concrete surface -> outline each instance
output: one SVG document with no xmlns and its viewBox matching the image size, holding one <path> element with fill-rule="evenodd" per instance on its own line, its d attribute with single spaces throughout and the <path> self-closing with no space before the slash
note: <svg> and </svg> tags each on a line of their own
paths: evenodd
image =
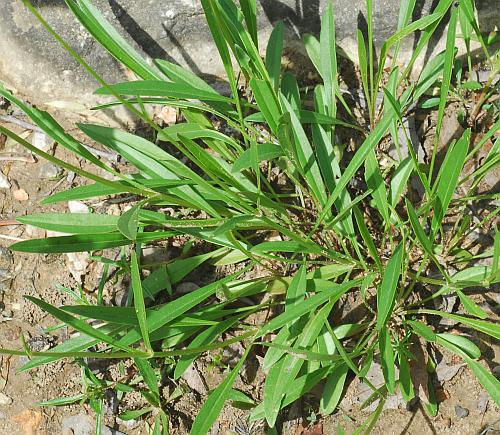
<svg viewBox="0 0 500 435">
<path fill-rule="evenodd" d="M 3 5 L 0 9 L 0 78 L 21 94 L 38 104 L 56 101 L 76 101 L 84 105 L 96 102 L 92 93 L 98 84 L 85 71 L 46 31 L 24 6 L 20 0 L 2 0 Z M 162 58 L 177 62 L 210 79 L 223 74 L 222 66 L 207 27 L 200 2 L 195 0 L 93 0 L 95 4 L 126 39 L 149 58 Z M 111 82 L 127 79 L 117 62 L 108 55 L 86 32 L 67 8 L 63 0 L 32 0 L 37 5 L 48 22 L 107 80 Z M 274 23 L 282 18 L 287 26 L 287 42 L 290 47 L 299 47 L 300 36 L 306 32 L 319 34 L 320 17 L 327 0 L 258 0 L 260 37 L 263 48 Z M 355 51 L 355 29 L 365 24 L 365 0 L 334 0 L 337 39 L 340 46 L 348 51 Z M 380 45 L 396 28 L 399 0 L 374 0 L 374 27 L 376 44 Z M 498 0 L 479 0 L 477 4 L 482 30 L 490 30 L 499 20 Z M 428 13 L 437 0 L 418 0 L 414 20 Z M 442 28 L 437 37 L 444 36 Z M 433 43 L 439 48 L 440 44 L 437 40 Z"/>
</svg>

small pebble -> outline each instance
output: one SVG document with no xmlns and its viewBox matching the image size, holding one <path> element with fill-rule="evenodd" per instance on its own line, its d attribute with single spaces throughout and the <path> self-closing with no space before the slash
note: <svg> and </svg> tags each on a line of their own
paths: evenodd
<svg viewBox="0 0 500 435">
<path fill-rule="evenodd" d="M 177 111 L 175 108 L 168 106 L 163 106 L 157 115 L 158 118 L 164 122 L 164 124 L 169 125 L 175 124 L 177 119 Z"/>
<path fill-rule="evenodd" d="M 478 398 L 476 408 L 479 412 L 483 413 L 486 412 L 488 404 L 489 399 L 489 395 L 486 391 L 482 390 Z"/>
<path fill-rule="evenodd" d="M 42 151 L 46 152 L 50 150 L 54 144 L 54 141 L 48 137 L 45 133 L 35 131 L 33 134 L 32 141 L 32 145 Z"/>
<path fill-rule="evenodd" d="M 468 416 L 469 414 L 469 410 L 459 405 L 455 405 L 455 412 L 456 416 L 460 418 L 464 418 Z"/>
<path fill-rule="evenodd" d="M 46 163 L 40 168 L 39 173 L 40 177 L 46 179 L 52 179 L 56 178 L 62 174 L 62 168 L 52 163 Z"/>
<path fill-rule="evenodd" d="M 5 189 L 9 189 L 11 188 L 11 184 L 6 176 L 0 171 L 0 188 Z"/>
<path fill-rule="evenodd" d="M 13 402 L 12 398 L 8 396 L 1 392 L 0 393 L 0 406 L 5 406 L 9 405 Z"/>
<path fill-rule="evenodd" d="M 89 207 L 87 205 L 80 201 L 68 201 L 68 207 L 71 213 L 89 213 L 90 211 Z"/>
<path fill-rule="evenodd" d="M 27 192 L 23 189 L 18 189 L 13 192 L 13 196 L 16 200 L 21 201 L 25 201 L 29 199 L 29 196 Z"/>
</svg>

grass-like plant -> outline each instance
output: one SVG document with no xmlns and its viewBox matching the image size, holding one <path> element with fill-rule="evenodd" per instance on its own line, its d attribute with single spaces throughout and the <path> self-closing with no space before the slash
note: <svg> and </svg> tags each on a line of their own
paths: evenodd
<svg viewBox="0 0 500 435">
<path fill-rule="evenodd" d="M 113 176 L 105 178 L 82 170 L 43 152 L 1 125 L 0 131 L 46 159 L 94 182 L 46 197 L 43 204 L 127 194 L 137 199 L 123 215 L 45 213 L 18 217 L 21 223 L 72 234 L 16 243 L 12 250 L 35 253 L 94 252 L 94 258 L 131 276 L 131 294 L 125 307 L 102 305 L 102 282 L 95 301 L 72 292 L 76 305 L 56 307 L 32 296 L 29 300 L 80 334 L 45 352 L 0 349 L 0 353 L 31 356 L 23 371 L 64 358 L 74 358 L 81 366 L 86 390 L 80 395 L 44 403 L 52 406 L 88 400 L 101 422 L 105 389 L 140 391 L 151 406 L 124 414 L 121 418 L 135 418 L 153 411 L 152 434 L 168 433 L 169 399 L 160 394 L 161 372 L 166 366 L 169 379 L 178 379 L 200 355 L 241 341 L 246 351 L 217 388 L 212 391 L 192 425 L 192 434 L 207 434 L 227 400 L 254 405 L 251 420 L 264 419 L 274 428 L 280 411 L 319 384 L 324 386 L 319 408 L 323 415 L 335 412 L 347 380 L 356 375 L 374 391 L 367 404 L 379 398 L 378 408 L 357 431 L 370 432 L 382 410 L 386 397 L 399 388 L 406 402 L 416 395 L 411 374 L 412 346 L 438 346 L 461 357 L 499 406 L 500 382 L 480 363 L 481 351 L 471 340 L 435 326 L 434 318 L 445 317 L 498 340 L 500 329 L 467 293 L 467 288 L 488 288 L 499 280 L 500 235 L 496 231 L 493 246 L 477 254 L 467 251 L 466 236 L 497 216 L 498 206 L 473 227 L 465 214 L 469 203 L 498 200 L 498 194 L 477 194 L 478 183 L 499 163 L 500 149 L 498 107 L 490 101 L 499 67 L 498 53 L 491 55 L 489 41 L 479 32 L 472 0 L 440 0 L 431 14 L 411 22 L 415 0 L 402 1 L 397 30 L 374 55 L 371 0 L 367 0 L 367 34 L 358 31 L 359 71 L 367 109 L 367 119 L 357 117 L 339 82 L 333 6 L 326 5 L 319 38 L 306 34 L 303 43 L 322 83 L 302 90 L 292 72 L 282 70 L 284 24 L 275 25 L 263 59 L 258 44 L 255 0 L 200 0 L 221 58 L 231 93 L 226 97 L 191 72 L 162 59 L 149 64 L 114 30 L 89 0 L 65 0 L 77 19 L 108 52 L 135 74 L 137 80 L 108 85 L 45 21 L 36 8 L 23 1 L 40 22 L 101 84 L 97 94 L 113 96 L 114 100 L 95 109 L 124 106 L 151 128 L 150 140 L 126 131 L 95 124 L 78 124 L 85 135 L 122 156 L 136 171 L 126 175 L 111 168 L 70 135 L 48 113 L 25 104 L 2 87 L 0 94 L 19 108 L 60 145 Z M 443 159 L 438 159 L 444 115 L 450 97 L 481 89 L 478 105 L 461 119 L 466 129 L 458 140 L 446 145 Z M 455 50 L 458 23 L 468 48 L 471 40 L 479 41 L 493 73 L 486 86 L 462 78 Z M 180 236 L 214 248 L 199 253 L 188 241 L 181 256 L 158 266 L 143 280 L 141 252 L 146 245 Z M 405 117 L 421 106 L 438 109 L 432 154 L 423 162 L 410 139 Z M 256 350 L 264 352 L 263 369 L 267 371 L 262 402 L 258 404 L 232 387 L 248 356 Z M 85 358 L 133 359 L 140 375 L 132 382 L 111 382 L 98 379 L 84 363 Z M 215 266 L 236 264 L 235 273 L 186 294 L 177 294 L 175 285 L 206 262 Z M 446 50 L 427 61 L 416 81 L 410 80 L 410 71 L 441 23 L 449 15 Z M 352 291 L 364 307 L 363 319 L 333 321 L 336 303 Z M 151 104 L 177 107 L 185 121 L 165 128 L 153 122 L 147 109 Z M 459 297 L 465 316 L 435 309 L 432 302 L 449 293 Z M 365 378 L 375 357 L 382 365 L 385 385 L 378 389 Z M 402 41 L 417 31 L 419 35 L 408 63 L 402 65 L 398 58 Z M 495 142 L 479 168 L 466 172 L 464 168 L 490 140 Z M 128 260 L 112 261 L 100 251 L 130 245 Z M 430 379 L 427 412 L 436 415 L 437 405 Z M 273 315 L 256 325 L 246 319 L 265 309 Z M 250 280 L 243 275 L 258 266 L 262 274 Z M 352 137 L 356 147 L 350 149 L 338 137 Z M 387 146 L 395 146 L 397 158 L 386 155 Z M 175 211 L 173 217 L 159 211 L 166 205 Z M 439 88 L 438 97 L 428 98 L 431 89 Z M 476 264 L 480 260 L 491 259 L 491 266 Z M 429 355 L 428 369 L 431 373 L 435 363 Z M 420 186 L 420 196 L 410 185 Z"/>
</svg>

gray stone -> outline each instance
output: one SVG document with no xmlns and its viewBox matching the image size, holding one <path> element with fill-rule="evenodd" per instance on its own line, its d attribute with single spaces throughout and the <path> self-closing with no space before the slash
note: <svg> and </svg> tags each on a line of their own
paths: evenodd
<svg viewBox="0 0 500 435">
<path fill-rule="evenodd" d="M 193 363 L 188 366 L 188 367 L 182 375 L 182 379 L 187 382 L 188 387 L 202 395 L 206 395 L 208 391 L 204 381 L 199 372 Z"/>
<path fill-rule="evenodd" d="M 62 168 L 52 163 L 45 163 L 40 169 L 40 177 L 47 179 L 52 179 L 56 178 L 62 174 Z"/>
<path fill-rule="evenodd" d="M 23 5 L 21 0 L 4 0 L 0 9 L 0 51 L 4 54 L 0 58 L 0 77 L 36 104 L 58 101 L 76 101 L 90 105 L 97 101 L 91 94 L 98 84 L 46 31 L 37 20 Z M 94 4 L 115 27 L 132 45 L 149 58 L 162 58 L 176 62 L 210 78 L 223 77 L 223 68 L 206 24 L 200 1 L 194 0 L 92 0 Z M 123 69 L 92 38 L 82 27 L 67 8 L 63 0 L 39 0 L 34 1 L 45 18 L 66 41 L 79 53 L 108 81 L 114 82 L 126 79 Z M 258 0 L 260 50 L 262 51 L 274 23 L 281 19 L 286 23 L 288 47 L 294 48 L 301 46 L 300 37 L 306 32 L 319 34 L 321 14 L 328 0 Z M 365 0 L 334 0 L 337 40 L 339 46 L 348 52 L 354 52 L 357 26 L 365 27 Z M 400 0 L 375 0 L 373 10 L 375 42 L 378 47 L 396 28 Z M 481 31 L 486 32 L 492 30 L 499 17 L 497 0 L 483 0 L 477 3 Z M 434 0 L 420 0 L 414 15 L 415 19 L 428 14 Z M 442 49 L 444 32 L 442 28 L 436 33 L 442 43 L 432 42 L 431 47 Z M 412 48 L 412 40 L 408 37 L 408 48 Z"/>
<path fill-rule="evenodd" d="M 92 434 L 95 430 L 95 425 L 91 417 L 84 414 L 80 414 L 63 418 L 62 423 L 62 433 L 65 434 L 84 435 L 88 435 Z"/>
<path fill-rule="evenodd" d="M 455 405 L 455 412 L 456 416 L 460 418 L 464 418 L 468 416 L 469 414 L 469 410 L 459 405 Z"/>
<path fill-rule="evenodd" d="M 486 412 L 488 405 L 489 399 L 489 395 L 485 390 L 481 390 L 481 391 L 478 397 L 476 407 L 477 410 L 482 413 Z"/>
</svg>

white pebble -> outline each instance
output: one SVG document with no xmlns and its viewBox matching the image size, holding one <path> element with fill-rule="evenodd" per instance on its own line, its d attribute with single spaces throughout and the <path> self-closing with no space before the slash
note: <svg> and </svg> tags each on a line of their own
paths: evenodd
<svg viewBox="0 0 500 435">
<path fill-rule="evenodd" d="M 88 206 L 82 202 L 80 201 L 68 201 L 68 206 L 71 213 L 89 213 L 90 211 Z"/>
<path fill-rule="evenodd" d="M 0 393 L 0 406 L 5 406 L 9 405 L 14 401 L 10 397 L 1 392 Z"/>
<path fill-rule="evenodd" d="M 41 132 L 36 131 L 33 133 L 32 140 L 32 145 L 42 151 L 46 152 L 50 150 L 54 144 L 54 141 L 47 136 L 46 134 Z"/>
<path fill-rule="evenodd" d="M 6 189 L 10 189 L 11 188 L 11 184 L 6 176 L 0 171 L 0 188 Z"/>
</svg>

